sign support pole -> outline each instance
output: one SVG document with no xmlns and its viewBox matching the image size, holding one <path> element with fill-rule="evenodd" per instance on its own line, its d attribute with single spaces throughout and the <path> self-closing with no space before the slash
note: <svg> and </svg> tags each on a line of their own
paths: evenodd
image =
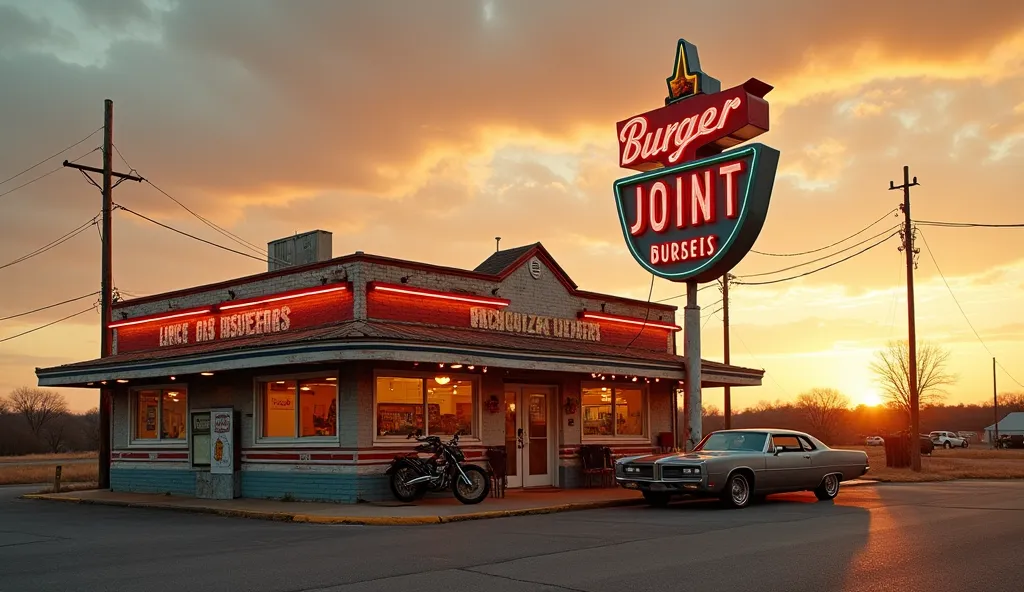
<svg viewBox="0 0 1024 592">
<path fill-rule="evenodd" d="M 684 313 L 685 395 L 686 399 L 687 439 L 685 447 L 687 451 L 693 450 L 702 439 L 702 403 L 701 380 L 701 338 L 700 308 L 697 302 L 697 281 L 687 281 L 687 302 Z"/>
<path fill-rule="evenodd" d="M 997 365 L 996 358 L 993 356 L 993 395 L 994 423 L 993 429 L 994 428 L 991 445 L 994 449 L 999 437 L 999 430 L 998 426 L 999 420 L 997 387 Z"/>
</svg>

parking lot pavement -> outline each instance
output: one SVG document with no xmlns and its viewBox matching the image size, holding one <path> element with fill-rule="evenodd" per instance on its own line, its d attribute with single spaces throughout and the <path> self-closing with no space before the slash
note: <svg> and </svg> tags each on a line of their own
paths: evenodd
<svg viewBox="0 0 1024 592">
<path fill-rule="evenodd" d="M 680 589 L 782 591 L 932 591 L 938 589 L 1005 589 L 1006 578 L 1018 572 L 1019 536 L 1024 530 L 1024 481 L 868 486 L 844 490 L 834 503 L 816 503 L 811 494 L 782 495 L 744 510 L 723 510 L 712 502 L 679 503 L 667 508 L 631 507 L 429 526 L 391 527 L 291 524 L 141 509 L 76 505 L 17 499 L 18 488 L 0 489 L 0 591 L 163 591 L 250 590 L 259 592 L 370 591 L 409 588 L 419 591 L 507 591 L 582 590 L 590 592 Z"/>
</svg>

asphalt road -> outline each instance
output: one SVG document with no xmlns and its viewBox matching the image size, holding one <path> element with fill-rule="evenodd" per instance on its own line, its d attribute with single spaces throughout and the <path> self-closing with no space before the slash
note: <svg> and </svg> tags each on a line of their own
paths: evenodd
<svg viewBox="0 0 1024 592">
<path fill-rule="evenodd" d="M 843 490 L 834 503 L 816 503 L 811 495 L 785 495 L 741 511 L 719 509 L 713 502 L 682 503 L 666 509 L 634 507 L 417 527 L 324 526 L 280 523 L 153 510 L 88 506 L 16 499 L 26 488 L 0 488 L 0 591 L 148 591 L 360 592 L 406 590 L 418 592 L 521 592 L 571 590 L 593 592 L 662 590 L 933 592 L 937 590 L 1016 590 L 1024 521 L 1024 481 L 860 487 Z"/>
</svg>

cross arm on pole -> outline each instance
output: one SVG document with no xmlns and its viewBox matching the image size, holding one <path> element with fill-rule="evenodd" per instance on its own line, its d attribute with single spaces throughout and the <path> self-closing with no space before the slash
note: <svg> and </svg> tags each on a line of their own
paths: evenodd
<svg viewBox="0 0 1024 592">
<path fill-rule="evenodd" d="M 104 175 L 104 169 L 73 163 L 65 159 L 63 166 Z M 111 176 L 124 180 L 130 180 L 140 182 L 144 180 L 143 178 L 133 175 L 111 171 Z"/>
</svg>

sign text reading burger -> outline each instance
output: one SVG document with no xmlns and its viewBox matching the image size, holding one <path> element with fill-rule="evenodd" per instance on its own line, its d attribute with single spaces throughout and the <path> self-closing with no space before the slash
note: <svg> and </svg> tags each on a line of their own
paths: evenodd
<svg viewBox="0 0 1024 592">
<path fill-rule="evenodd" d="M 668 79 L 669 96 L 664 107 L 618 122 L 619 166 L 644 172 L 615 182 L 616 204 L 624 236 L 633 257 L 647 270 L 660 277 L 677 281 L 714 281 L 732 269 L 753 246 L 766 217 L 780 153 L 759 143 L 722 152 L 768 130 L 768 103 L 762 98 L 772 87 L 754 78 L 737 87 L 721 91 L 719 82 L 700 71 L 695 47 L 680 39 L 674 75 Z"/>
</svg>

